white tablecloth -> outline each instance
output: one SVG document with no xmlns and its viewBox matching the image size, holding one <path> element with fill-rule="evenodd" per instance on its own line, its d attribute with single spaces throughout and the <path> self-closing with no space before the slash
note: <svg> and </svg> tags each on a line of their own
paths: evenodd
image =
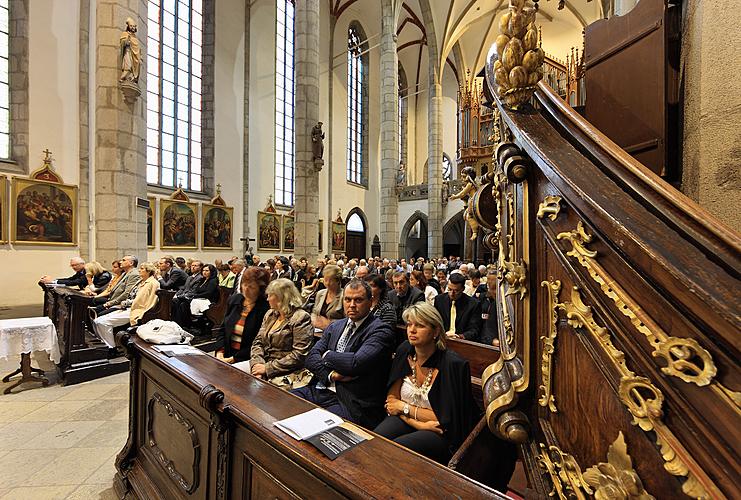
<svg viewBox="0 0 741 500">
<path fill-rule="evenodd" d="M 58 344 L 56 328 L 49 317 L 33 317 L 16 319 L 0 320 L 0 359 L 18 356 L 22 353 L 29 353 L 33 351 L 49 351 L 51 361 L 58 363 L 61 358 Z"/>
</svg>

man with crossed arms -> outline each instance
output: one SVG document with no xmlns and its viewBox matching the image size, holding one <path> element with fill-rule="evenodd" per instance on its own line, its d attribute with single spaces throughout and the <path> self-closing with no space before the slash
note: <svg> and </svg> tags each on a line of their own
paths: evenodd
<svg viewBox="0 0 741 500">
<path fill-rule="evenodd" d="M 344 289 L 343 306 L 346 319 L 336 321 L 330 324 L 307 356 L 305 365 L 314 375 L 309 385 L 291 392 L 359 425 L 372 429 L 385 417 L 384 406 L 386 395 L 386 385 L 395 342 L 395 334 L 389 326 L 370 313 L 372 293 L 368 283 L 354 278 Z"/>
</svg>

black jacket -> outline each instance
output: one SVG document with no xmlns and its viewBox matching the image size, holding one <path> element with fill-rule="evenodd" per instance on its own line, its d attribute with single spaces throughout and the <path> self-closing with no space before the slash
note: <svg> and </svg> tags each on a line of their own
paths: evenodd
<svg viewBox="0 0 741 500">
<path fill-rule="evenodd" d="M 250 352 L 252 343 L 262 324 L 265 315 L 269 309 L 269 305 L 266 298 L 262 297 L 257 300 L 253 308 L 245 319 L 240 349 L 237 350 L 231 347 L 231 336 L 243 310 L 244 295 L 238 293 L 230 296 L 224 321 L 224 331 L 219 343 L 223 344 L 217 347 L 217 349 L 223 346 L 225 357 L 234 357 L 235 361 L 245 361 L 250 359 Z"/>
<path fill-rule="evenodd" d="M 86 274 L 84 269 L 67 278 L 60 278 L 56 280 L 56 283 L 70 287 L 77 287 L 81 290 L 87 287 L 88 285 Z"/>
<path fill-rule="evenodd" d="M 481 325 L 481 310 L 479 301 L 462 293 L 456 301 L 456 322 L 454 330 L 458 335 L 462 334 L 466 340 L 474 340 L 480 335 Z M 450 317 L 451 301 L 448 293 L 444 293 L 435 297 L 434 305 L 442 317 L 444 326 L 446 333 L 450 328 Z"/>
<path fill-rule="evenodd" d="M 185 272 L 180 269 L 176 267 L 172 267 L 167 274 L 161 277 L 159 281 L 161 289 L 170 290 L 178 290 L 184 286 L 188 277 Z"/>
<path fill-rule="evenodd" d="M 417 288 L 409 286 L 408 290 L 405 296 L 399 297 L 395 289 L 390 291 L 388 295 L 389 301 L 393 304 L 396 311 L 397 319 L 397 324 L 403 324 L 402 315 L 403 311 L 415 303 L 424 301 L 425 297 L 423 292 Z"/>
<path fill-rule="evenodd" d="M 205 298 L 213 303 L 218 302 L 220 296 L 219 289 L 219 281 L 217 275 L 205 281 L 201 281 L 197 286 L 192 289 L 192 298 Z"/>
<path fill-rule="evenodd" d="M 177 292 L 176 297 L 185 296 L 191 298 L 196 288 L 202 283 L 203 279 L 203 275 L 200 273 L 188 276 L 184 285 L 181 289 Z"/>
<path fill-rule="evenodd" d="M 426 368 L 437 368 L 438 372 L 428 395 L 432 408 L 443 431 L 443 436 L 447 441 L 451 454 L 455 452 L 474 427 L 479 417 L 479 410 L 471 392 L 471 371 L 466 360 L 449 350 L 438 350 L 422 365 Z M 414 355 L 414 348 L 406 340 L 396 351 L 389 376 L 387 391 L 398 380 L 412 373 L 412 369 L 409 365 L 407 358 Z"/>
<path fill-rule="evenodd" d="M 437 279 L 433 277 L 429 280 L 427 282 L 428 285 L 432 287 L 436 290 L 438 294 L 443 293 L 440 284 Z"/>
<path fill-rule="evenodd" d="M 333 322 L 325 330 L 321 338 L 311 350 L 304 364 L 314 375 L 312 385 L 320 381 L 325 385 L 329 384 L 328 377 L 333 370 L 343 375 L 356 377 L 348 382 L 336 382 L 336 394 L 338 399 L 350 415 L 352 421 L 368 429 L 373 429 L 385 416 L 384 405 L 386 394 L 386 375 L 389 371 L 395 338 L 395 334 L 389 326 L 373 315 L 369 315 L 349 340 L 344 352 L 336 352 L 338 342 L 349 320 L 345 319 Z"/>
<path fill-rule="evenodd" d="M 98 293 L 104 290 L 107 285 L 108 285 L 112 278 L 111 272 L 104 271 L 99 274 L 92 277 L 92 286 L 94 290 Z"/>
<path fill-rule="evenodd" d="M 476 338 L 472 340 L 488 345 L 492 345 L 493 340 L 498 338 L 497 304 L 495 299 L 488 297 L 487 293 L 484 293 L 479 300 L 482 320 L 482 325 L 480 335 Z"/>
</svg>

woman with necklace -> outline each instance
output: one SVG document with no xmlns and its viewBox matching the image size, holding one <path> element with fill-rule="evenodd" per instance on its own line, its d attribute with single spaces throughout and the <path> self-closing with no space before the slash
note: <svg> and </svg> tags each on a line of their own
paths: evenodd
<svg viewBox="0 0 741 500">
<path fill-rule="evenodd" d="M 469 364 L 453 352 L 447 350 L 442 318 L 435 308 L 423 301 L 408 308 L 402 315 L 406 323 L 408 340 L 401 344 L 395 355 L 389 377 L 389 390 L 385 406 L 388 417 L 374 430 L 379 434 L 442 464 L 446 464 L 474 426 L 480 412 L 472 398 Z"/>
</svg>

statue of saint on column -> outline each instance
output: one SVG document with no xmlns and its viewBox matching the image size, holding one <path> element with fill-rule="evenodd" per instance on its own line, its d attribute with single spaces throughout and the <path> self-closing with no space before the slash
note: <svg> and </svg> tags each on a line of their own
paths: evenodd
<svg viewBox="0 0 741 500">
<path fill-rule="evenodd" d="M 140 44 L 136 36 L 137 29 L 137 25 L 132 18 L 127 18 L 125 31 L 121 32 L 120 39 L 121 69 L 121 74 L 119 81 L 123 82 L 126 81 L 138 83 L 141 65 L 141 53 Z"/>
<path fill-rule="evenodd" d="M 311 133 L 313 162 L 317 171 L 320 171 L 324 163 L 323 156 L 324 150 L 324 146 L 323 142 L 325 135 L 322 129 L 323 122 L 318 122 L 312 129 Z"/>
</svg>

